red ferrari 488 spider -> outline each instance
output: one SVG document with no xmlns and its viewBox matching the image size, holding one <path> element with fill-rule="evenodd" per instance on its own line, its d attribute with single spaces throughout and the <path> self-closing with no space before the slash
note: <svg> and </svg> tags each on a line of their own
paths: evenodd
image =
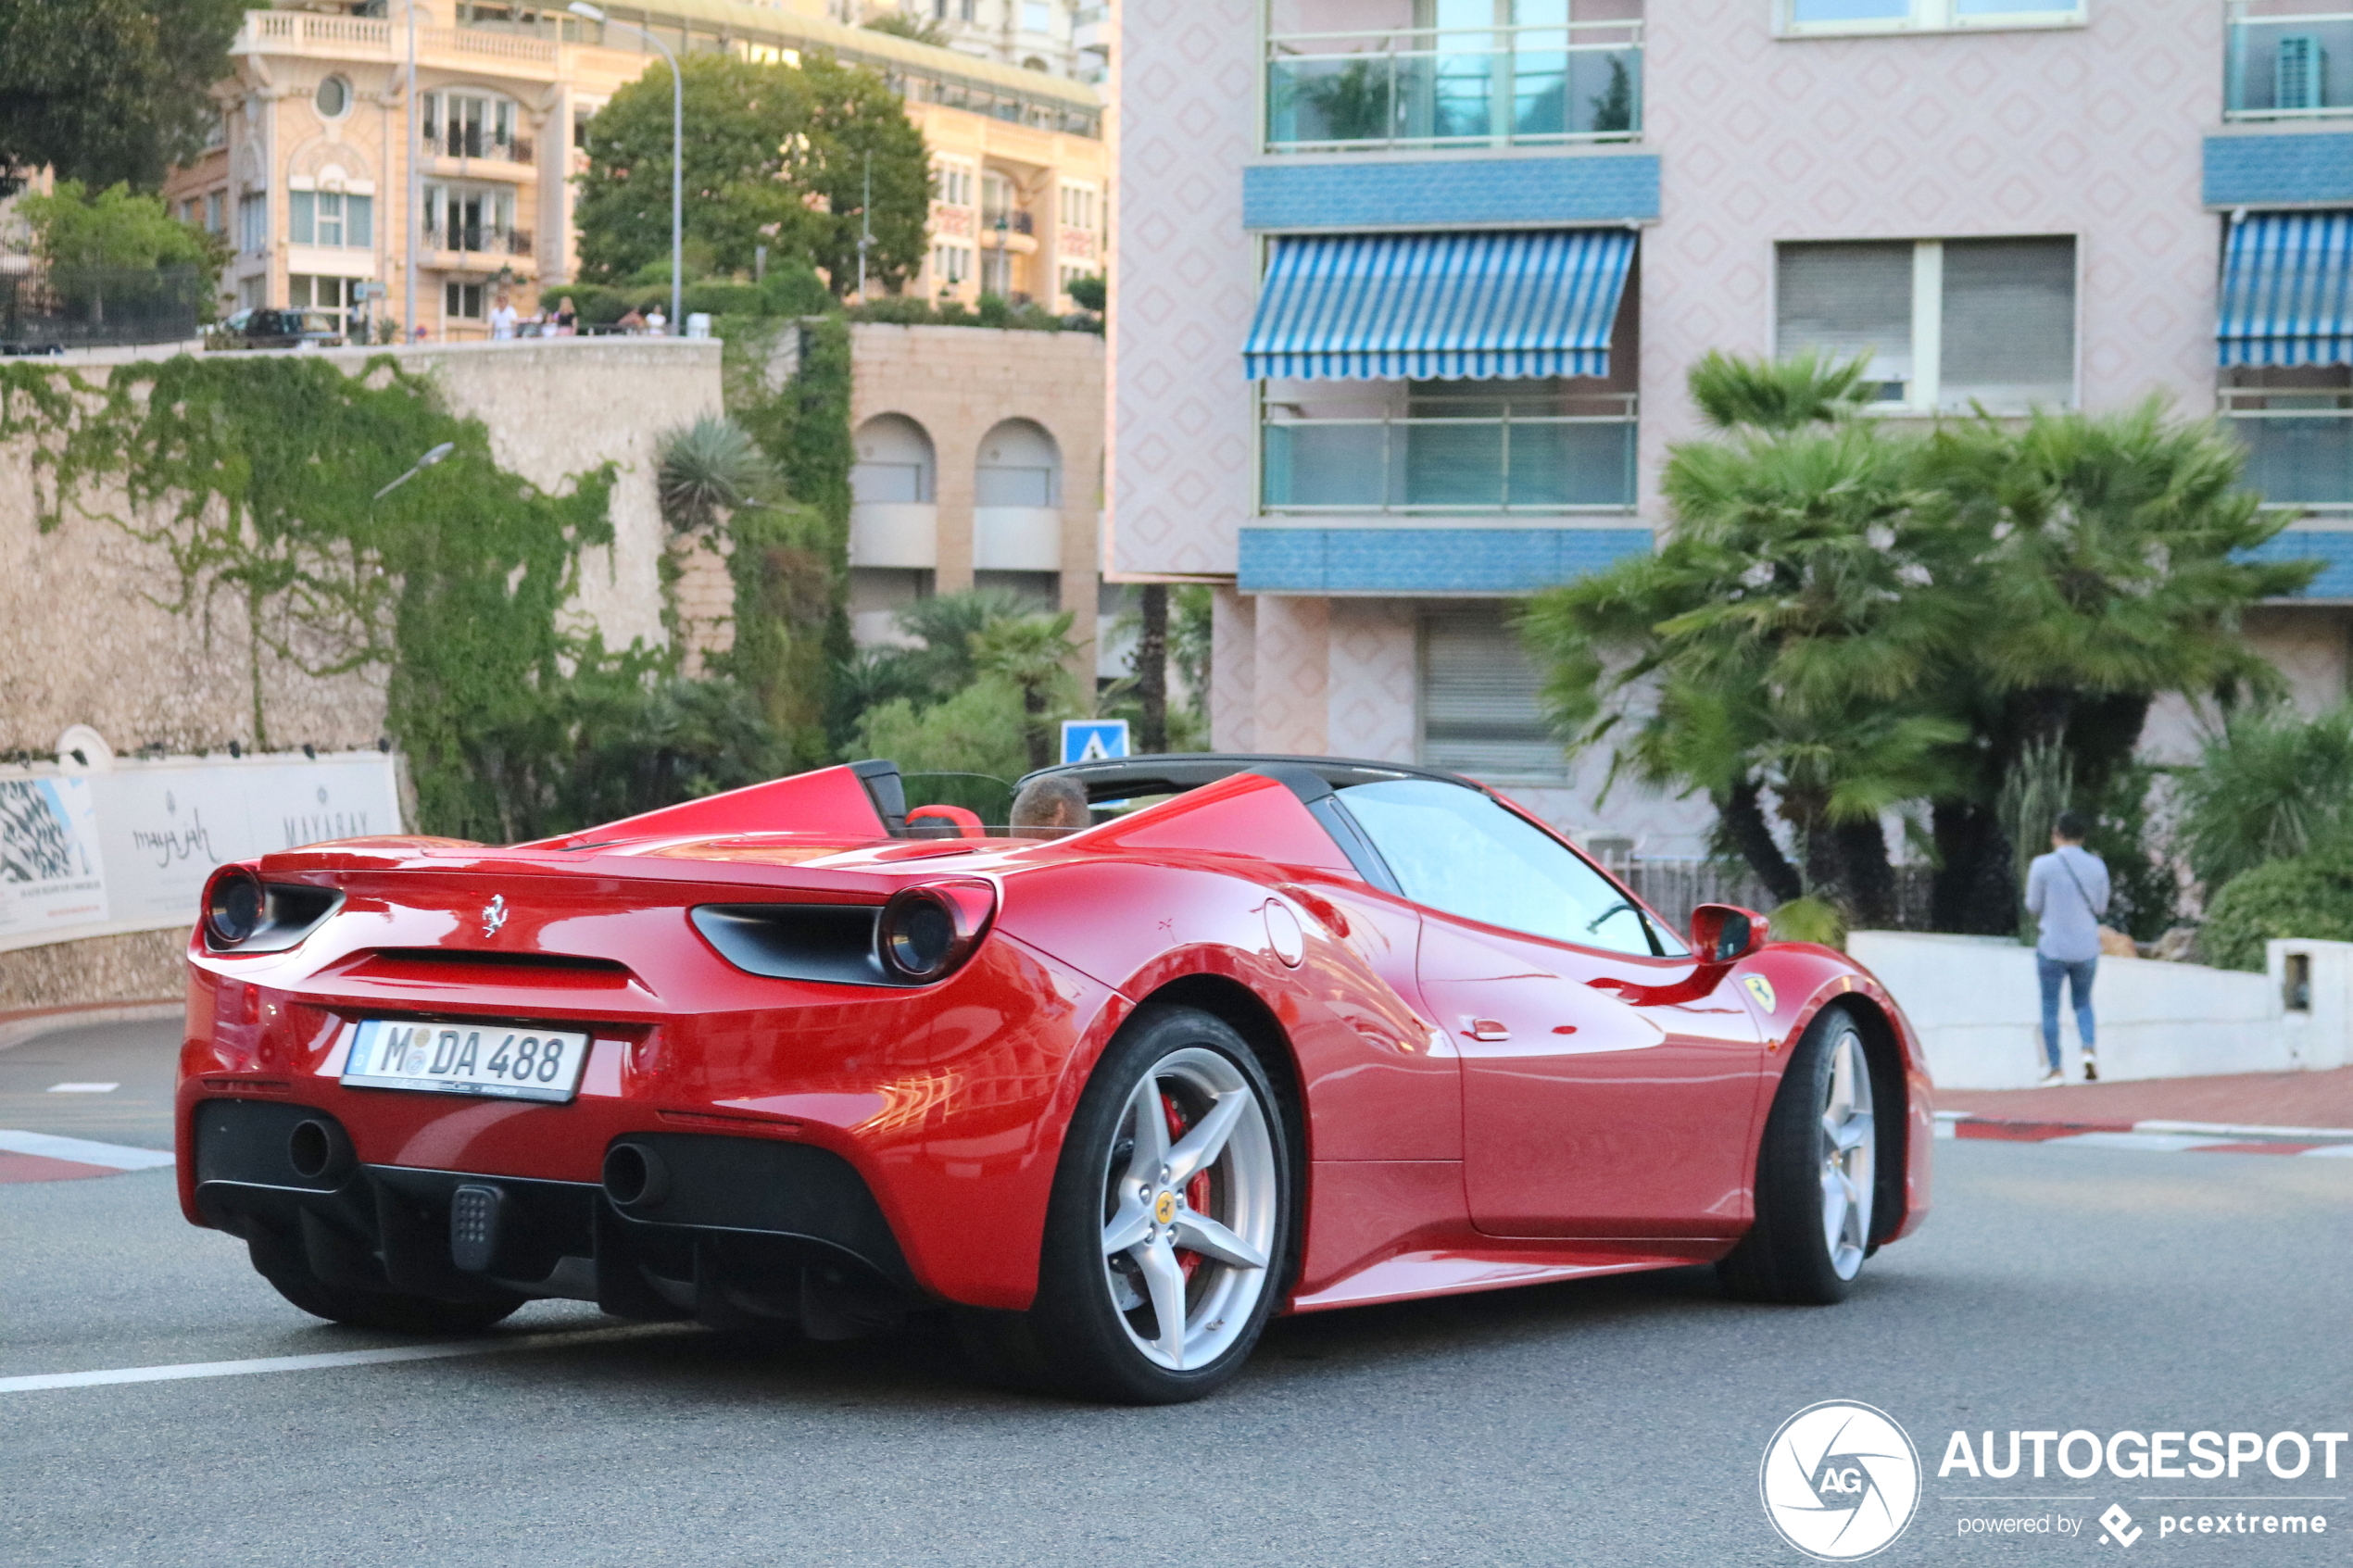
<svg viewBox="0 0 2353 1568">
<path fill-rule="evenodd" d="M 340 1322 L 437 1334 L 484 1327 L 533 1298 L 577 1298 L 618 1315 L 851 1336 L 944 1310 L 974 1349 L 1101 1398 L 1155 1402 L 1200 1397 L 1235 1374 L 1272 1314 L 1713 1261 L 1733 1294 L 1792 1303 L 1840 1299 L 1872 1250 L 1919 1224 L 1929 1196 L 1930 1086 L 1911 1027 L 1872 976 L 1830 948 L 1768 942 L 1762 916 L 1708 905 L 1680 935 L 1541 822 L 1481 785 L 1429 770 L 1322 758 L 1155 756 L 1050 770 L 1084 788 L 1093 824 L 1059 837 L 988 837 L 968 811 L 907 808 L 901 774 L 887 761 L 838 766 L 514 848 L 408 836 L 321 845 L 219 870 L 196 933 L 178 1104 L 181 1198 L 189 1220 L 242 1237 L 258 1272 L 298 1308 Z"/>
</svg>

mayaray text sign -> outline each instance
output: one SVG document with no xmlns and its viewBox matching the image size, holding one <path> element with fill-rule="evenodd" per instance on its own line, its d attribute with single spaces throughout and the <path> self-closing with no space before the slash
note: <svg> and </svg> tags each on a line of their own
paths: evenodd
<svg viewBox="0 0 2353 1568">
<path fill-rule="evenodd" d="M 220 863 L 325 840 L 402 832 L 394 760 L 388 754 L 367 752 L 145 760 L 94 759 L 92 765 L 0 769 L 0 950 L 91 936 L 193 925 L 206 877 Z"/>
</svg>

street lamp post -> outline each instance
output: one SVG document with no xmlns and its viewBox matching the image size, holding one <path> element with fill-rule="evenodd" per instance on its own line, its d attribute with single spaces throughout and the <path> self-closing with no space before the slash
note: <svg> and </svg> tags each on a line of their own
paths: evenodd
<svg viewBox="0 0 2353 1568">
<path fill-rule="evenodd" d="M 373 500 L 380 500 L 424 470 L 444 460 L 454 452 L 454 443 L 446 442 L 437 445 L 422 455 L 409 470 L 374 493 Z"/>
<path fill-rule="evenodd" d="M 604 26 L 616 27 L 640 36 L 652 44 L 670 66 L 673 82 L 673 144 L 672 205 L 672 307 L 669 332 L 673 336 L 683 333 L 682 293 L 683 287 L 683 77 L 676 58 L 653 32 L 635 25 L 610 20 L 602 8 L 585 0 L 573 0 L 567 8 L 571 13 Z"/>
</svg>

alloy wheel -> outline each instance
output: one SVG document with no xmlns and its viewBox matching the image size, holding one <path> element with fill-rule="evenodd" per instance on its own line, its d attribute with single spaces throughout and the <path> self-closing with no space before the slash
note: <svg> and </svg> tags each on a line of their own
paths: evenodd
<svg viewBox="0 0 2353 1568">
<path fill-rule="evenodd" d="M 1852 1028 L 1843 1029 L 1831 1044 L 1828 1080 L 1819 1121 L 1823 1231 L 1832 1269 L 1841 1280 L 1852 1280 L 1859 1270 L 1869 1244 L 1874 1180 L 1875 1124 L 1869 1076 L 1862 1040 Z"/>
<path fill-rule="evenodd" d="M 1191 1046 L 1166 1055 L 1141 1076 L 1122 1110 L 1103 1173 L 1102 1279 L 1134 1348 L 1160 1367 L 1179 1372 L 1204 1367 L 1233 1346 L 1250 1324 L 1267 1283 L 1277 1223 L 1278 1173 L 1265 1108 L 1238 1065 L 1217 1051 Z"/>
</svg>

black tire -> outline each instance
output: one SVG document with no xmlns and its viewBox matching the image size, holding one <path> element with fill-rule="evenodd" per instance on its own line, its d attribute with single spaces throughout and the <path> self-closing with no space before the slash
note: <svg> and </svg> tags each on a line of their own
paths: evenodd
<svg viewBox="0 0 2353 1568">
<path fill-rule="evenodd" d="M 1834 1003 L 1817 1015 L 1794 1048 L 1771 1106 L 1759 1143 L 1753 1226 L 1738 1247 L 1716 1265 L 1726 1292 L 1744 1299 L 1784 1304 L 1827 1305 L 1845 1299 L 1873 1243 L 1871 1203 L 1876 1188 L 1876 1120 L 1867 1039 L 1847 1008 Z M 1845 1245 L 1833 1248 L 1829 1214 L 1830 1168 L 1823 1124 L 1840 1060 L 1848 1050 L 1848 1077 L 1860 1076 L 1866 1126 L 1861 1214 L 1843 1216 Z"/>
<path fill-rule="evenodd" d="M 257 1270 L 290 1303 L 313 1316 L 351 1326 L 419 1335 L 467 1334 L 487 1328 L 510 1316 L 524 1303 L 525 1297 L 506 1295 L 484 1301 L 455 1302 L 400 1293 L 362 1291 L 328 1284 L 304 1269 L 288 1267 L 283 1260 L 274 1260 L 274 1270 Z"/>
<path fill-rule="evenodd" d="M 1296 1251 L 1298 1183 L 1292 1161 L 1292 1134 L 1282 1102 L 1250 1047 L 1223 1021 L 1189 1008 L 1154 1006 L 1142 1009 L 1119 1032 L 1093 1073 L 1068 1129 L 1050 1202 L 1036 1301 L 1027 1314 L 961 1314 L 958 1336 L 988 1374 L 1001 1380 L 1047 1385 L 1081 1397 L 1130 1404 L 1168 1404 L 1202 1399 L 1237 1375 L 1290 1286 Z M 1184 1275 L 1185 1323 L 1173 1336 L 1183 1347 L 1213 1291 L 1248 1298 L 1238 1322 L 1215 1317 L 1200 1331 L 1215 1352 L 1198 1365 L 1165 1366 L 1139 1343 L 1134 1324 L 1159 1322 L 1146 1297 L 1124 1310 L 1114 1298 L 1104 1244 L 1135 1140 L 1123 1137 L 1148 1072 L 1162 1085 L 1182 1086 L 1179 1079 L 1163 1076 L 1172 1062 L 1209 1066 L 1202 1052 L 1230 1064 L 1232 1089 L 1245 1089 L 1256 1110 L 1240 1110 L 1227 1148 L 1204 1169 L 1215 1181 L 1204 1219 L 1234 1218 L 1265 1240 L 1263 1270 L 1227 1265 L 1206 1257 Z"/>
</svg>

